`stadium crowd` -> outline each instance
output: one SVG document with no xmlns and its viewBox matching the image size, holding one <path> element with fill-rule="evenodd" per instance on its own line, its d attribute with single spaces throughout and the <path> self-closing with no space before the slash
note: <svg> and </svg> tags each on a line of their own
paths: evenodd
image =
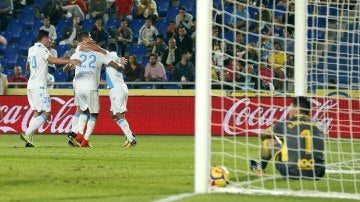
<svg viewBox="0 0 360 202">
<path fill-rule="evenodd" d="M 48 49 L 55 57 L 70 58 L 78 43 L 76 36 L 82 31 L 88 31 L 94 40 L 103 48 L 107 48 L 109 43 L 116 42 L 118 49 L 118 54 L 125 57 L 129 60 L 124 72 L 125 81 L 160 82 L 172 81 L 177 82 L 195 82 L 195 56 L 196 10 L 195 1 L 191 0 L 62 0 L 4 0 L 0 5 L 0 34 L 6 37 L 9 42 L 7 46 L 0 45 L 0 61 L 3 67 L 2 77 L 13 77 L 15 68 L 20 67 L 25 72 L 27 49 L 33 45 L 37 31 L 41 29 L 48 31 L 53 41 L 48 45 Z M 214 80 L 223 80 L 229 82 L 237 82 L 256 89 L 272 89 L 283 90 L 284 86 L 283 77 L 293 77 L 294 25 L 294 2 L 290 0 L 256 0 L 249 2 L 243 0 L 233 1 L 226 1 L 214 0 L 213 23 L 213 59 L 212 76 Z M 57 82 L 71 82 L 75 73 L 72 71 L 65 73 L 60 65 L 49 65 L 49 72 Z M 129 85 L 130 88 L 149 88 L 149 85 Z M 193 88 L 193 85 L 175 85 L 175 88 Z M 156 85 L 157 88 L 167 88 L 167 85 Z M 9 79 L 9 87 L 14 87 Z M 65 87 L 59 84 L 54 87 Z M 239 89 L 245 87 L 240 85 Z"/>
</svg>

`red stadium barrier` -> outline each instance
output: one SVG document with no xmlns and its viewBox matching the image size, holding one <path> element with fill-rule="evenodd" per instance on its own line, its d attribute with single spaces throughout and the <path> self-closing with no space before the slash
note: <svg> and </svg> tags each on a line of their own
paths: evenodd
<svg viewBox="0 0 360 202">
<path fill-rule="evenodd" d="M 177 135 L 194 135 L 194 97 L 181 97 L 134 96 L 129 98 L 127 118 L 132 130 L 136 134 Z M 286 99 L 281 97 L 273 98 L 268 97 L 256 98 L 240 98 L 232 100 L 227 99 L 222 100 L 218 97 L 214 97 L 212 101 L 214 107 L 219 109 L 223 108 L 224 110 L 213 111 L 212 116 L 212 123 L 218 123 L 212 125 L 212 134 L 242 135 L 245 130 L 254 134 L 260 129 L 266 128 L 279 119 L 286 117 L 291 100 L 291 98 Z M 330 136 L 335 137 L 360 137 L 360 101 L 355 99 L 350 101 L 343 99 L 318 99 L 313 101 L 313 118 L 323 123 L 324 127 L 329 131 Z M 2 110 L 4 117 L 0 122 L 0 131 L 3 133 L 19 133 L 26 129 L 26 127 L 31 117 L 32 112 L 28 105 L 26 96 L 1 96 Z M 56 97 L 52 97 L 52 119 L 39 128 L 39 133 L 69 133 L 71 125 L 71 117 L 76 109 L 73 103 L 73 97 L 69 96 L 60 96 Z M 113 120 L 109 117 L 109 98 L 105 96 L 100 98 L 101 108 L 94 134 L 122 134 L 122 132 Z"/>
</svg>

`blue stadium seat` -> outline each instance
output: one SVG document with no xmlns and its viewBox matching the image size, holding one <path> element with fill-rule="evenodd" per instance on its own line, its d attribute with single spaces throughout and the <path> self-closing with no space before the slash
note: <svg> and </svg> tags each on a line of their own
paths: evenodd
<svg viewBox="0 0 360 202">
<path fill-rule="evenodd" d="M 155 26 L 158 30 L 158 31 L 161 35 L 162 33 L 165 38 L 166 35 L 166 31 L 168 24 L 169 26 L 170 21 L 167 19 L 160 19 L 156 22 Z"/>
<path fill-rule="evenodd" d="M 251 33 L 250 33 L 247 35 L 248 39 L 248 43 L 253 43 L 257 44 L 259 40 L 259 35 Z"/>
<path fill-rule="evenodd" d="M 26 6 L 22 9 L 21 20 L 23 28 L 23 30 L 27 30 L 28 31 L 32 30 L 34 25 L 35 19 L 35 15 L 32 7 L 28 6 Z"/>
<path fill-rule="evenodd" d="M 67 73 L 62 71 L 59 71 L 54 73 L 55 81 L 61 82 L 65 82 L 67 79 L 68 75 Z"/>
<path fill-rule="evenodd" d="M 224 38 L 229 41 L 232 42 L 234 42 L 235 38 L 234 34 L 236 34 L 232 31 L 226 30 L 224 33 Z"/>
<path fill-rule="evenodd" d="M 157 0 L 157 10 L 160 18 L 165 17 L 167 17 L 167 14 L 170 2 L 169 4 L 169 0 Z"/>
<path fill-rule="evenodd" d="M 82 30 L 88 32 L 92 31 L 94 27 L 95 21 L 94 19 L 84 19 L 82 22 Z"/>
<path fill-rule="evenodd" d="M 36 20 L 34 21 L 33 30 L 36 34 L 37 33 L 39 29 L 43 26 L 43 22 L 40 20 Z"/>
<path fill-rule="evenodd" d="M 25 71 L 26 67 L 27 58 L 21 57 L 19 57 L 16 63 L 16 64 L 20 66 L 21 66 Z M 23 72 L 25 72 L 24 70 Z"/>
<path fill-rule="evenodd" d="M 57 34 L 57 36 L 59 41 L 63 39 L 63 34 L 65 30 L 65 28 L 72 25 L 72 20 L 70 19 L 59 19 L 58 22 L 58 24 L 56 28 Z"/>
<path fill-rule="evenodd" d="M 248 10 L 249 14 L 252 19 L 255 19 L 255 14 L 259 12 L 259 8 L 257 7 L 251 6 L 246 7 L 248 8 Z"/>
<path fill-rule="evenodd" d="M 144 54 L 145 56 L 146 51 L 146 47 L 142 45 L 131 45 L 129 51 L 130 54 L 135 54 L 136 57 L 138 61 L 142 61 Z"/>
<path fill-rule="evenodd" d="M 187 10 L 187 12 L 192 13 L 192 11 L 196 1 L 192 0 L 181 0 L 180 3 L 180 7 L 185 7 Z"/>
<path fill-rule="evenodd" d="M 58 45 L 54 48 L 57 50 L 58 57 L 62 57 L 66 51 L 67 51 L 71 49 L 71 45 L 69 44 L 65 44 L 67 45 Z"/>
<path fill-rule="evenodd" d="M 145 20 L 141 19 L 135 19 L 131 22 L 130 29 L 132 30 L 133 34 L 133 42 L 136 43 L 138 42 L 139 31 L 144 24 L 145 22 Z"/>
<path fill-rule="evenodd" d="M 9 22 L 9 24 L 6 31 L 10 34 L 9 35 L 8 41 L 11 43 L 16 43 L 20 38 L 20 34 L 22 31 L 22 25 L 20 20 L 12 19 Z"/>
<path fill-rule="evenodd" d="M 169 7 L 167 17 L 167 19 L 171 20 L 175 20 L 176 17 L 179 13 L 179 8 L 177 7 Z"/>
<path fill-rule="evenodd" d="M 41 8 L 43 8 L 46 3 L 47 0 L 35 0 L 35 4 L 39 6 Z"/>
<path fill-rule="evenodd" d="M 8 69 L 12 69 L 17 63 L 18 57 L 19 59 L 19 54 L 16 52 L 6 52 L 3 59 L 3 66 Z M 8 51 L 8 48 L 7 49 Z"/>
<path fill-rule="evenodd" d="M 25 55 L 27 55 L 29 47 L 31 47 L 35 41 L 35 36 L 33 32 L 32 31 L 28 31 L 26 32 L 22 32 L 20 35 L 20 40 L 18 44 L 18 47 L 20 54 Z"/>
<path fill-rule="evenodd" d="M 112 18 L 114 19 L 109 19 L 106 24 L 105 27 L 107 30 L 116 29 L 120 26 L 120 20 L 117 18 Z"/>
</svg>

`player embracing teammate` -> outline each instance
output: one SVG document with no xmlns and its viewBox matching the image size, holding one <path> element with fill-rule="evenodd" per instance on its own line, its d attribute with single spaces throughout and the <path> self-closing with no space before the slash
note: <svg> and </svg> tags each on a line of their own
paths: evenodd
<svg viewBox="0 0 360 202">
<path fill-rule="evenodd" d="M 80 43 L 76 51 L 71 57 L 71 59 L 77 59 L 81 61 L 81 64 L 76 66 L 67 65 L 64 70 L 68 70 L 70 68 L 75 68 L 75 75 L 73 83 L 74 84 L 75 104 L 77 107 L 77 111 L 74 116 L 72 122 L 73 125 L 71 133 L 68 134 L 69 144 L 73 146 L 90 147 L 89 140 L 95 126 L 98 113 L 100 108 L 99 103 L 98 87 L 100 80 L 100 74 L 102 65 L 106 65 L 106 78 L 108 87 L 110 90 L 110 94 L 112 117 L 123 131 L 127 138 L 124 146 L 131 147 L 136 145 L 135 137 L 130 130 L 129 125 L 125 118 L 126 106 L 128 94 L 128 90 L 126 85 L 123 80 L 121 72 L 117 71 L 126 63 L 126 58 L 119 58 L 116 53 L 117 52 L 109 52 L 93 44 L 91 36 L 87 32 L 83 32 L 78 35 L 78 39 Z M 115 45 L 115 51 L 116 49 L 116 45 L 114 44 L 109 47 L 113 50 Z M 86 130 L 84 135 L 85 124 L 86 126 Z"/>
</svg>

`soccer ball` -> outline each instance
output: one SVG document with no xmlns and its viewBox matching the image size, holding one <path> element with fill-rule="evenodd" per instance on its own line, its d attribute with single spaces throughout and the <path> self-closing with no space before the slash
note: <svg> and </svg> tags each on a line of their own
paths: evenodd
<svg viewBox="0 0 360 202">
<path fill-rule="evenodd" d="M 211 167 L 210 174 L 210 182 L 212 186 L 221 187 L 225 187 L 228 183 L 230 178 L 230 174 L 227 168 L 226 168 L 222 166 L 216 166 L 212 168 Z"/>
</svg>

